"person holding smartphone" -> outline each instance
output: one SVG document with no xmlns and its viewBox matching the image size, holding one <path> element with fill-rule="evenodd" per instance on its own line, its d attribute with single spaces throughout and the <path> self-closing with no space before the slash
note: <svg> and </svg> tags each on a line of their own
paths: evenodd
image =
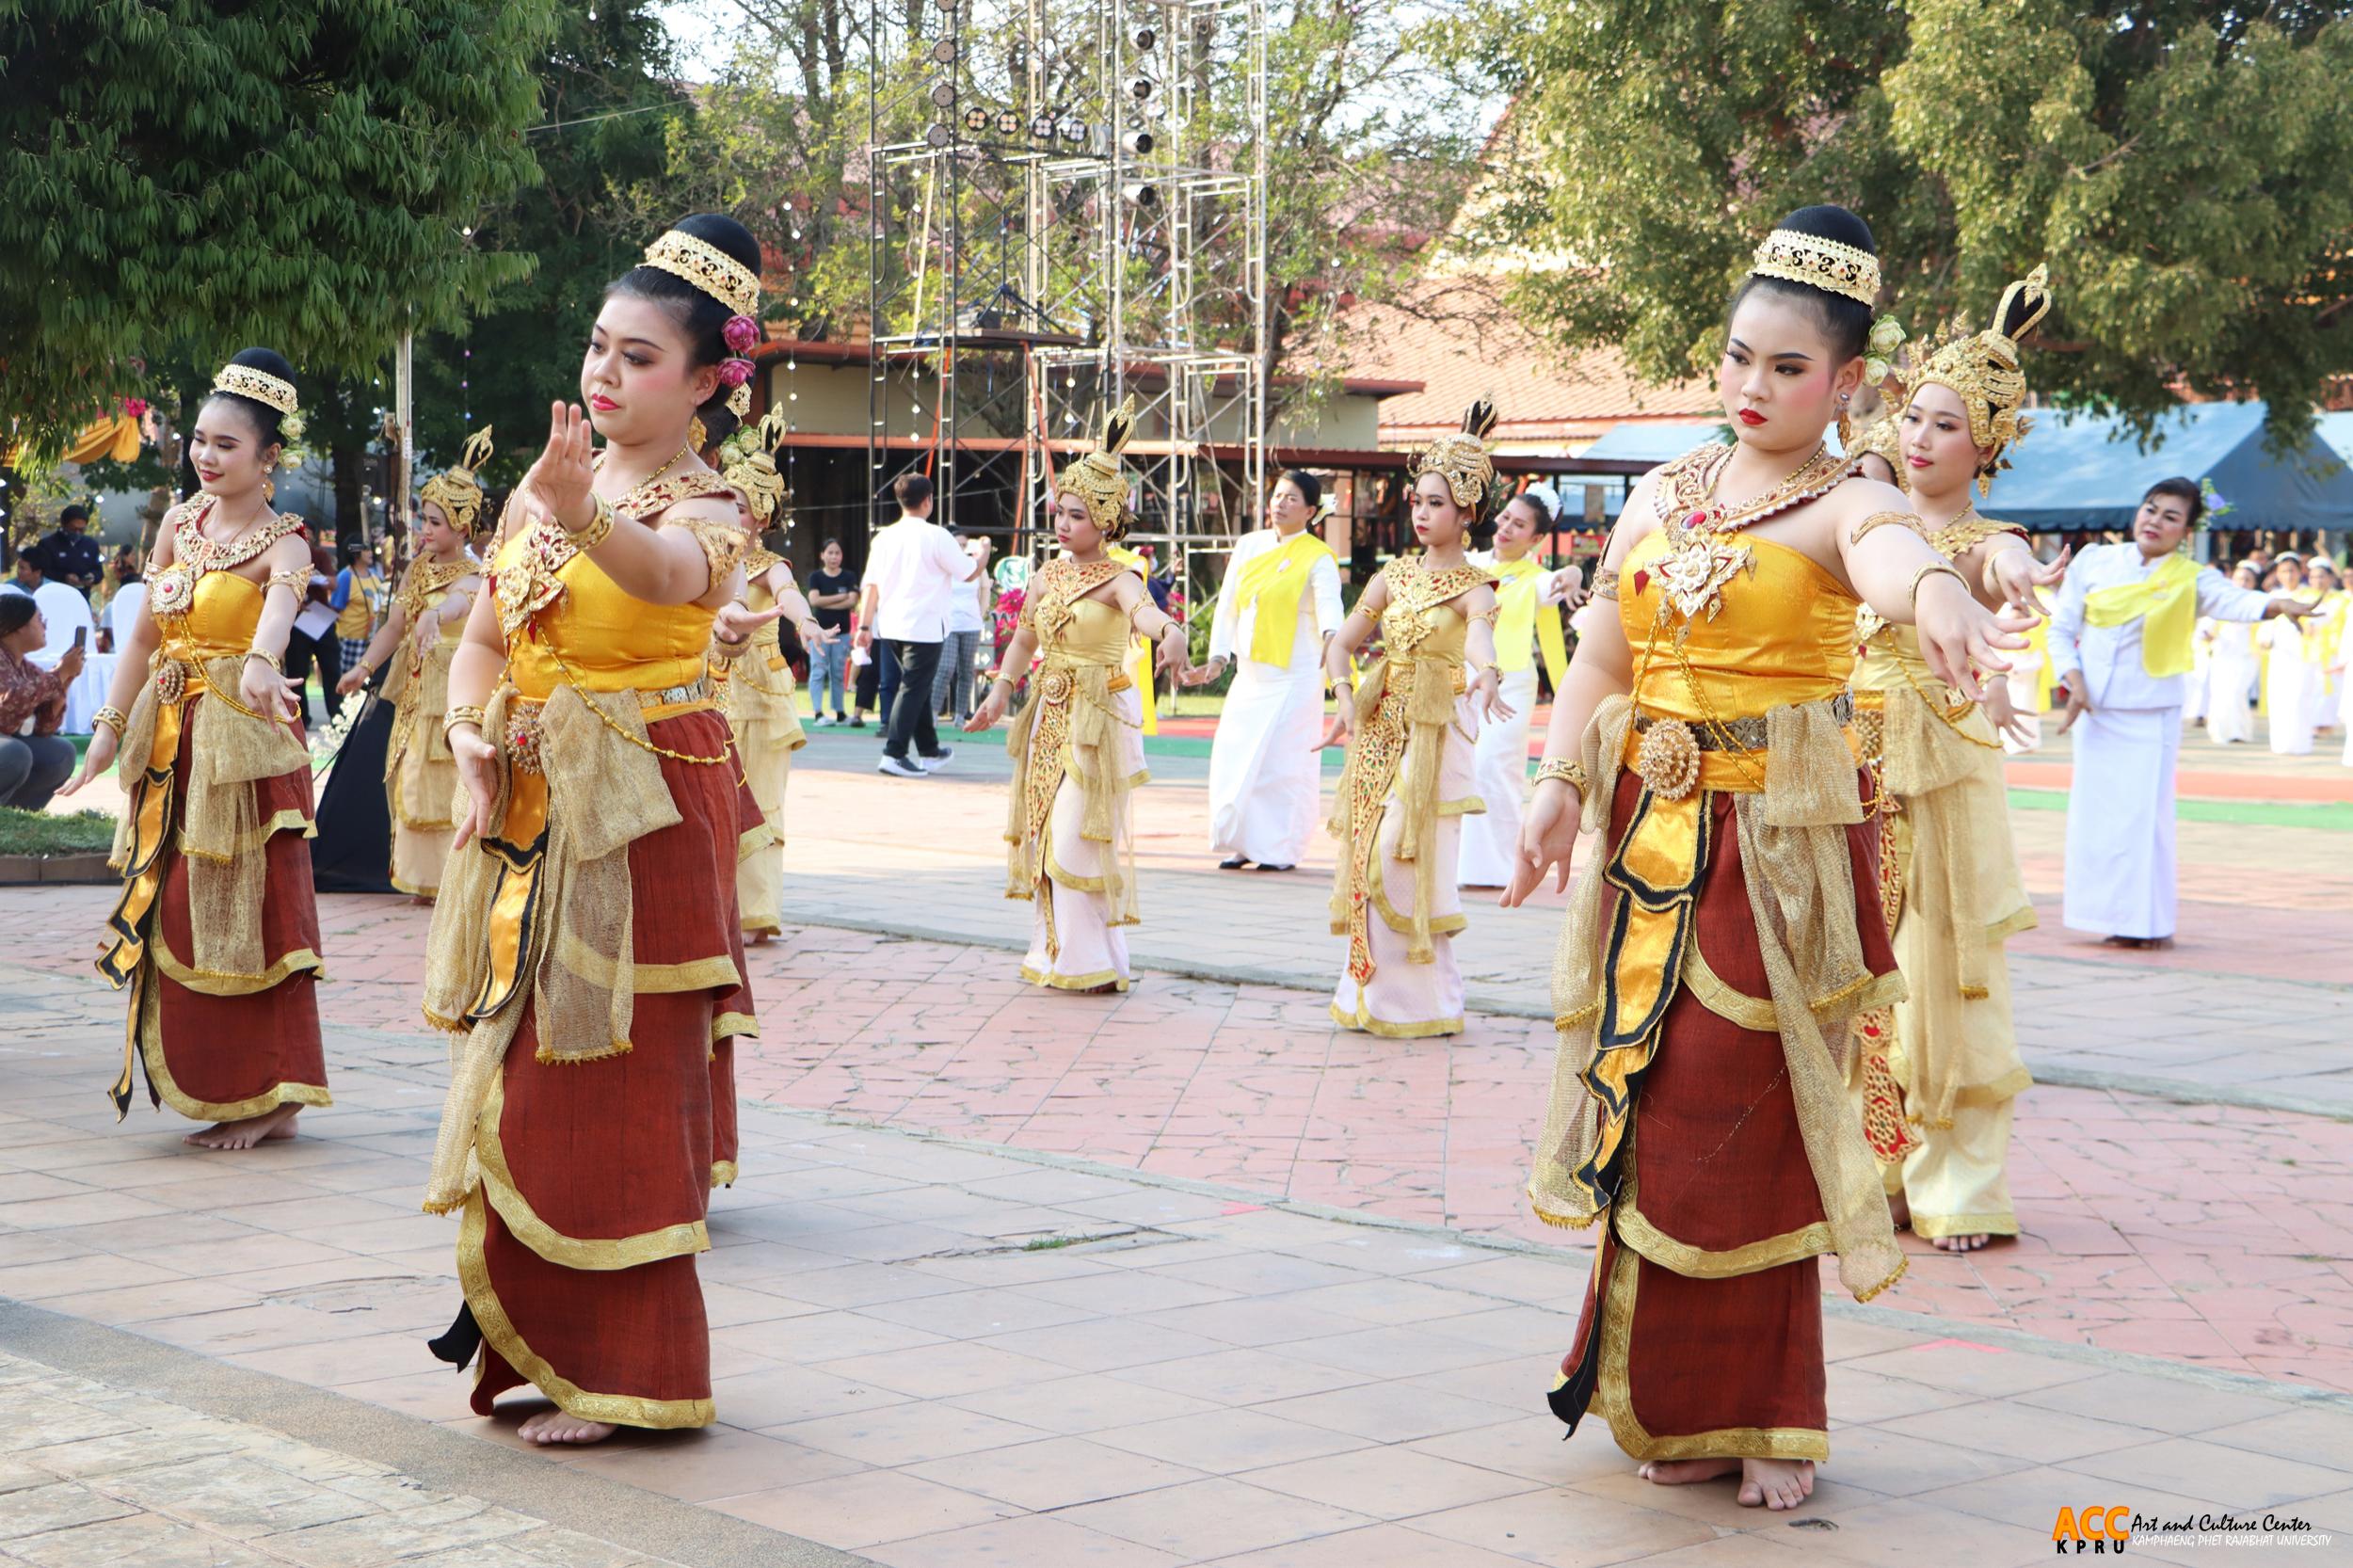
<svg viewBox="0 0 2353 1568">
<path fill-rule="evenodd" d="M 29 811 L 42 811 L 58 787 L 71 776 L 76 761 L 75 746 L 59 735 L 69 688 L 82 672 L 85 657 L 83 637 L 77 637 L 52 671 L 33 663 L 30 655 L 43 648 L 48 634 L 44 618 L 30 596 L 0 595 L 0 806 Z M 19 734 L 32 719 L 32 733 Z"/>
</svg>

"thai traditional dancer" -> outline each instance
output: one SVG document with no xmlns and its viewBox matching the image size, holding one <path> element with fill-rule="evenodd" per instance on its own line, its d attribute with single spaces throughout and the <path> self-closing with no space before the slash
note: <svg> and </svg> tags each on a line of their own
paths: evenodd
<svg viewBox="0 0 2353 1568">
<path fill-rule="evenodd" d="M 1785 1510 L 1801 1504 L 1828 1448 L 1817 1254 L 1835 1252 L 1843 1285 L 1868 1300 L 1903 1272 L 1878 1170 L 1843 1085 L 1849 1019 L 1901 992 L 1877 895 L 1875 825 L 1865 813 L 1847 691 L 1859 603 L 1917 632 L 1928 669 L 1976 700 L 1972 662 L 1997 672 L 2028 617 L 1997 617 L 1913 527 L 1905 497 L 1827 453 L 1822 433 L 1861 384 L 1880 271 L 1867 227 L 1842 208 L 1797 211 L 1761 244 L 1731 310 L 1718 387 L 1737 443 L 1704 446 L 1648 474 L 1631 494 L 1596 575 L 1595 597 L 1615 599 L 1619 620 L 1594 619 L 1554 706 L 1507 904 L 1519 904 L 1550 873 L 1565 887 L 1579 824 L 1606 834 L 1572 901 L 1553 980 L 1561 1049 L 1529 1192 L 1539 1216 L 1565 1227 L 1605 1224 L 1581 1323 L 1550 1400 L 1570 1425 L 1597 1410 L 1649 1480 L 1671 1485 L 1738 1474 L 1741 1503 Z"/>
<path fill-rule="evenodd" d="M 2208 695 L 2205 723 L 2209 739 L 2218 744 L 2243 744 L 2254 741 L 2253 702 L 2261 682 L 2262 653 L 2256 642 L 2257 625 L 2248 622 L 2201 617 L 2197 624 L 2197 640 L 2207 648 Z M 2235 587 L 2251 592 L 2259 587 L 2259 575 L 2251 563 L 2242 561 L 2233 568 L 2230 579 Z"/>
<path fill-rule="evenodd" d="M 485 501 L 477 473 L 491 453 L 491 431 L 488 427 L 468 439 L 460 464 L 435 476 L 422 488 L 417 531 L 418 552 L 403 577 L 385 623 L 336 687 L 346 697 L 390 662 L 381 696 L 394 707 L 394 722 L 383 771 L 392 824 L 390 881 L 420 904 L 433 902 L 452 845 L 458 784 L 445 732 L 450 668 L 472 601 L 482 586 L 481 566 L 470 547 Z"/>
<path fill-rule="evenodd" d="M 984 700 L 963 728 L 984 731 L 1003 716 L 1016 683 L 1039 656 L 1028 703 L 1013 721 L 1006 746 L 1015 763 L 1005 835 L 1009 849 L 1006 897 L 1033 904 L 1032 938 L 1019 972 L 1034 984 L 1073 991 L 1126 991 L 1133 980 L 1123 928 L 1139 922 L 1133 859 L 1132 791 L 1147 779 L 1142 746 L 1143 698 L 1127 668 L 1131 630 L 1157 644 L 1157 667 L 1183 676 L 1189 667 L 1184 627 L 1154 605 L 1141 571 L 1108 555 L 1130 526 L 1129 482 L 1118 460 L 1133 427 L 1132 399 L 1109 419 L 1097 448 L 1065 467 L 1052 488 L 1053 527 L 1064 554 L 1032 574 L 1016 632 Z"/>
<path fill-rule="evenodd" d="M 796 681 L 779 641 L 779 622 L 770 621 L 754 632 L 751 648 L 731 659 L 715 648 L 712 674 L 721 686 L 746 781 L 763 822 L 747 828 L 740 847 L 737 895 L 742 930 L 759 946 L 781 932 L 781 886 L 785 800 L 793 752 L 807 744 L 795 700 Z M 787 432 L 782 405 L 728 444 L 724 479 L 733 491 L 739 521 L 750 542 L 744 564 L 747 606 L 756 611 L 779 606 L 813 659 L 830 639 L 793 580 L 790 564 L 758 542 L 787 492 L 771 453 Z"/>
<path fill-rule="evenodd" d="M 2017 1051 L 2002 942 L 2037 923 L 2011 846 L 2001 732 L 2020 728 L 2005 680 L 1986 680 L 1981 702 L 1961 697 L 1929 670 L 1914 629 L 1887 625 L 1867 609 L 1861 614 L 1863 651 L 1852 677 L 1858 728 L 1874 773 L 1881 902 L 1909 998 L 1861 1015 L 1848 1080 L 1873 1152 L 1880 1160 L 1894 1219 L 1945 1251 L 1968 1251 L 2018 1232 L 2006 1176 L 2012 1099 L 2032 1081 Z M 1978 516 L 1969 490 L 1984 494 L 2028 425 L 2019 411 L 2026 392 L 2018 346 L 2049 310 L 2046 272 L 2041 268 L 2006 292 L 1991 328 L 1976 334 L 1961 328 L 1914 365 L 1894 421 L 1897 470 L 1931 546 L 1957 568 L 1985 605 L 2040 615 L 2035 589 L 2060 582 L 2066 559 L 2040 566 L 2020 528 Z"/>
<path fill-rule="evenodd" d="M 1330 1011 L 1341 1027 L 1394 1039 L 1454 1034 L 1464 1028 L 1465 986 L 1452 938 L 1465 927 L 1457 872 L 1463 817 L 1484 809 L 1474 782 L 1473 746 L 1481 722 L 1508 722 L 1515 712 L 1502 697 L 1494 628 L 1498 611 L 1491 576 L 1466 557 L 1468 535 L 1491 504 L 1497 477 L 1486 442 L 1497 414 L 1483 400 L 1472 406 L 1460 431 L 1438 439 L 1413 458 L 1412 518 L 1421 554 L 1394 559 L 1375 577 L 1326 649 L 1326 671 L 1340 700 L 1323 741 L 1349 745 L 1329 825 L 1339 851 L 1329 907 L 1332 932 L 1347 938 L 1344 965 Z M 1384 652 L 1352 692 L 1351 660 L 1378 627 Z"/>
<path fill-rule="evenodd" d="M 271 349 L 247 348 L 219 370 L 186 448 L 202 493 L 168 511 L 158 532 L 144 605 L 133 621 L 79 776 L 60 792 L 70 795 L 121 757 L 126 799 L 110 862 L 125 878 L 97 967 L 113 986 L 131 988 L 123 1068 L 109 1093 L 120 1121 L 132 1102 L 134 1063 L 144 1068 L 152 1102 L 213 1125 L 185 1139 L 198 1146 L 236 1150 L 292 1136 L 302 1107 L 329 1105 L 314 988 L 322 962 L 308 844 L 312 829 L 312 770 L 294 688 L 282 672 L 284 648 L 312 572 L 302 520 L 272 511 L 270 472 L 302 437 L 302 422 L 290 365 Z"/>
<path fill-rule="evenodd" d="M 756 814 L 706 672 L 709 648 L 738 657 L 780 612 L 742 606 L 744 536 L 728 486 L 688 444 L 690 420 L 720 424 L 745 404 L 760 299 L 758 244 L 731 218 L 696 214 L 660 237 L 607 293 L 580 368 L 581 407 L 556 405 L 546 447 L 505 507 L 488 572 L 450 671 L 449 737 L 466 797 L 433 921 L 424 1004 L 429 1021 L 454 1033 L 453 1074 L 424 1206 L 463 1212 L 456 1255 L 465 1307 L 434 1352 L 461 1367 L 479 1354 L 472 1408 L 487 1416 L 501 1392 L 532 1383 L 558 1407 L 524 1421 L 520 1434 L 535 1443 L 595 1443 L 617 1426 L 694 1427 L 712 1421 L 708 1332 L 694 1255 L 705 1249 L 710 1188 L 733 1176 L 732 1040 L 753 1032 L 734 895 L 739 841 Z M 592 462 L 591 424 L 606 444 Z"/>
<path fill-rule="evenodd" d="M 2075 557 L 2051 615 L 2050 650 L 2063 709 L 2057 728 L 2074 732 L 2065 856 L 2063 922 L 2068 929 L 2100 934 L 2112 946 L 2169 947 L 2176 925 L 2175 781 L 2185 680 L 2192 666 L 2192 641 L 2198 617 L 2237 623 L 2309 616 L 2313 608 L 2292 596 L 2234 587 L 2213 567 L 2201 567 L 2188 552 L 2186 539 L 2204 515 L 2205 497 L 2193 480 L 2174 476 L 2151 487 L 2137 509 L 2130 541 L 2088 547 Z"/>
<path fill-rule="evenodd" d="M 1538 539 L 1550 536 L 1558 518 L 1560 500 L 1549 489 L 1532 488 L 1514 494 L 1497 515 L 1492 549 L 1469 557 L 1495 579 L 1499 610 L 1495 632 L 1503 701 L 1513 711 L 1510 718 L 1481 726 L 1474 752 L 1474 786 L 1486 809 L 1463 819 L 1458 879 L 1464 888 L 1500 888 L 1508 884 L 1516 852 L 1529 771 L 1528 738 L 1539 695 L 1536 655 L 1541 648 L 1547 680 L 1556 692 L 1566 674 L 1567 651 L 1560 608 L 1574 611 L 1584 602 L 1581 571 L 1571 566 L 1546 571 L 1533 556 Z"/>
<path fill-rule="evenodd" d="M 1293 469 L 1280 476 L 1267 496 L 1267 527 L 1238 539 L 1226 568 L 1211 627 L 1209 663 L 1194 674 L 1195 684 L 1213 680 L 1231 664 L 1237 670 L 1218 722 L 1211 753 L 1209 787 L 1212 851 L 1224 855 L 1221 870 L 1289 871 L 1299 862 L 1314 827 L 1321 788 L 1318 739 L 1324 712 L 1323 646 L 1343 620 L 1337 557 L 1318 531 L 1325 513 L 1321 482 L 1314 474 Z"/>
</svg>

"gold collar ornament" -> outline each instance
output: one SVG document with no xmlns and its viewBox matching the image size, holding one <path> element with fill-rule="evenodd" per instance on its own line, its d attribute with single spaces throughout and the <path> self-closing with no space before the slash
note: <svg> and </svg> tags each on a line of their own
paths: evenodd
<svg viewBox="0 0 2353 1568">
<path fill-rule="evenodd" d="M 1874 303 L 1881 286 L 1879 259 L 1868 251 L 1838 242 L 1789 230 L 1775 230 L 1754 249 L 1751 274 L 1803 284 L 1869 305 Z"/>
<path fill-rule="evenodd" d="M 1426 474 L 1436 473 L 1445 480 L 1457 507 L 1483 509 L 1496 483 L 1496 472 L 1487 441 L 1498 419 L 1493 404 L 1481 398 L 1468 408 L 1459 431 L 1437 438 L 1414 456 L 1409 477 L 1416 481 Z"/>
<path fill-rule="evenodd" d="M 756 523 L 764 528 L 790 494 L 773 456 L 788 432 L 783 408 L 773 407 L 757 426 L 741 431 L 722 446 L 723 480 L 743 493 Z"/>
<path fill-rule="evenodd" d="M 759 275 L 711 244 L 682 231 L 670 230 L 645 249 L 643 264 L 662 270 L 689 282 L 738 315 L 756 316 L 760 296 Z"/>
<path fill-rule="evenodd" d="M 461 536 L 470 537 L 475 531 L 486 496 L 479 479 L 479 471 L 493 453 L 492 428 L 488 426 L 469 437 L 463 448 L 460 463 L 434 476 L 421 488 L 420 499 L 439 505 Z"/>
<path fill-rule="evenodd" d="M 1919 370 L 1908 378 L 1902 406 L 1907 408 L 1926 385 L 1942 385 L 1954 392 L 1965 404 L 1973 443 L 1988 452 L 1977 480 L 1980 495 L 1989 493 L 1993 473 L 2010 466 L 2005 453 L 2025 436 L 2032 423 L 2018 412 L 2028 390 L 2021 363 L 2020 345 L 2050 312 L 2047 265 L 2038 265 L 2027 277 L 2008 286 L 1988 329 L 1973 333 L 1958 319 L 1941 345 L 1932 349 Z"/>
<path fill-rule="evenodd" d="M 1108 542 L 1116 542 L 1126 535 L 1130 520 L 1128 504 L 1132 482 L 1118 459 L 1132 436 L 1136 411 L 1136 400 L 1131 393 L 1106 421 L 1096 448 L 1067 465 L 1059 477 L 1058 488 L 1081 497 L 1091 520 Z"/>
</svg>

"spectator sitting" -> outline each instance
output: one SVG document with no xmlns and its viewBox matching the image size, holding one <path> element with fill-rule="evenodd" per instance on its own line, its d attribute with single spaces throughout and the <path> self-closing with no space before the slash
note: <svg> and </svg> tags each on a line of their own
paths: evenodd
<svg viewBox="0 0 2353 1568">
<path fill-rule="evenodd" d="M 48 631 L 38 604 L 28 595 L 0 595 L 0 805 L 32 812 L 43 810 L 56 789 L 72 775 L 77 760 L 75 746 L 56 734 L 63 719 L 69 685 L 81 674 L 84 659 L 81 649 L 69 648 L 55 672 L 32 664 L 30 654 L 44 644 Z M 31 720 L 30 733 L 20 734 Z"/>
<path fill-rule="evenodd" d="M 60 527 L 41 539 L 28 553 L 37 553 L 46 578 L 87 595 L 99 583 L 104 568 L 104 552 L 98 540 L 88 535 L 89 516 L 87 506 L 76 503 L 66 506 L 60 515 Z"/>
</svg>

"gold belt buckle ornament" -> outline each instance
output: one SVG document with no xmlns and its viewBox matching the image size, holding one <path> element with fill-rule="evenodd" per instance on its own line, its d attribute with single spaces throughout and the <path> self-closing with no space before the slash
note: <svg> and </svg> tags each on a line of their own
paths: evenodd
<svg viewBox="0 0 2353 1568">
<path fill-rule="evenodd" d="M 167 658 L 158 664 L 153 677 L 158 701 L 167 706 L 178 704 L 184 696 L 187 683 L 187 666 L 179 660 Z"/>
<path fill-rule="evenodd" d="M 1058 668 L 1047 672 L 1043 678 L 1040 690 L 1043 698 L 1048 705 L 1060 705 L 1067 700 L 1073 689 L 1074 680 L 1070 670 Z"/>
<path fill-rule="evenodd" d="M 1663 718 L 1654 721 L 1644 732 L 1635 759 L 1635 770 L 1656 796 L 1668 801 L 1679 801 L 1689 795 L 1697 785 L 1702 765 L 1701 749 L 1690 728 L 1680 719 Z"/>
<path fill-rule="evenodd" d="M 543 727 L 540 709 L 536 705 L 518 702 L 511 706 L 505 729 L 504 744 L 511 765 L 524 774 L 538 775 L 545 771 L 542 753 Z"/>
</svg>

